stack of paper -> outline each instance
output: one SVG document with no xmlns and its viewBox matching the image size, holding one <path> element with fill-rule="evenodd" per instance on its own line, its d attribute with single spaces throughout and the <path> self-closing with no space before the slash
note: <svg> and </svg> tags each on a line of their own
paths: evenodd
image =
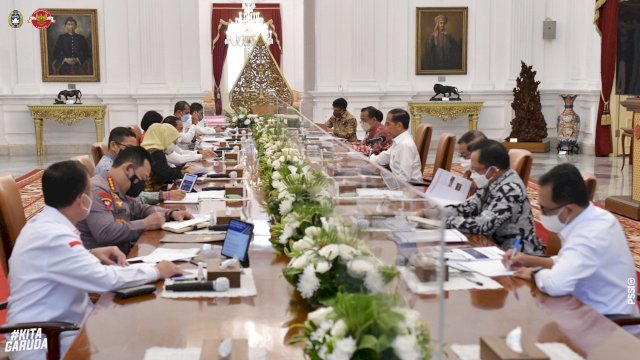
<svg viewBox="0 0 640 360">
<path fill-rule="evenodd" d="M 468 240 L 465 235 L 457 230 L 451 229 L 447 229 L 443 231 L 439 230 L 419 230 L 413 231 L 397 232 L 394 234 L 399 243 L 418 243 L 439 242 L 441 237 L 444 236 L 445 243 L 456 243 L 467 242 Z"/>
<path fill-rule="evenodd" d="M 430 185 L 427 189 L 426 194 L 427 198 L 441 206 L 463 203 L 466 199 L 471 187 L 471 181 L 464 178 L 463 177 L 440 168 L 437 171 Z"/>
<path fill-rule="evenodd" d="M 505 276 L 511 276 L 515 271 L 508 269 L 503 265 L 502 260 L 485 260 L 483 261 L 453 262 L 449 262 L 448 265 L 455 268 L 465 271 L 472 271 L 488 277 Z"/>
<path fill-rule="evenodd" d="M 175 249 L 167 248 L 156 248 L 151 254 L 128 259 L 129 262 L 141 261 L 145 263 L 157 263 L 164 260 L 169 261 L 188 260 L 192 258 L 197 255 L 200 250 L 199 248 Z"/>
<path fill-rule="evenodd" d="M 215 190 L 213 191 L 203 191 L 195 193 L 187 193 L 182 200 L 169 200 L 165 201 L 165 204 L 195 204 L 199 203 L 199 200 L 204 199 L 224 199 L 225 195 L 225 190 Z"/>
</svg>

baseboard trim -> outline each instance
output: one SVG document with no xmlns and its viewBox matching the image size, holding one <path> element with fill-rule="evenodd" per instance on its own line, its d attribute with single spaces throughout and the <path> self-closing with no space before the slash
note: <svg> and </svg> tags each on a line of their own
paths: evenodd
<svg viewBox="0 0 640 360">
<path fill-rule="evenodd" d="M 70 156 L 90 154 L 90 144 L 45 144 L 45 155 L 64 155 L 69 154 Z M 36 148 L 35 144 L 22 144 L 20 145 L 0 145 L 0 155 L 7 156 L 36 156 Z"/>
</svg>

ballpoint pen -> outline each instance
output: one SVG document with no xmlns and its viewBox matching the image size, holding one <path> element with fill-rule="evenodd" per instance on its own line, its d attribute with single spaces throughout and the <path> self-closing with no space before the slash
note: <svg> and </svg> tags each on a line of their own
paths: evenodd
<svg viewBox="0 0 640 360">
<path fill-rule="evenodd" d="M 483 283 L 479 281 L 472 279 L 468 277 L 465 277 L 465 279 L 479 286 L 483 286 Z"/>
<path fill-rule="evenodd" d="M 511 254 L 511 256 L 509 260 L 509 264 L 508 268 L 511 268 L 512 263 L 514 258 L 520 247 L 521 239 L 522 238 L 518 236 L 515 241 L 514 244 L 513 250 Z"/>
</svg>

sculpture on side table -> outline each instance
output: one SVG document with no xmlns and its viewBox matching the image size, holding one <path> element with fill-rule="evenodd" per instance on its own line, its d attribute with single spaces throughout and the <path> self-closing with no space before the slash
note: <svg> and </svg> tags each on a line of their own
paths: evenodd
<svg viewBox="0 0 640 360">
<path fill-rule="evenodd" d="M 516 87 L 513 89 L 514 99 L 511 106 L 515 113 L 515 117 L 511 121 L 512 130 L 505 143 L 506 148 L 520 148 L 529 150 L 533 152 L 549 152 L 549 141 L 545 140 L 547 137 L 547 124 L 541 111 L 540 94 L 538 88 L 540 81 L 535 80 L 536 71 L 532 71 L 532 66 L 528 66 L 523 62 L 521 62 L 521 71 L 519 76 L 516 80 Z"/>
<path fill-rule="evenodd" d="M 54 104 L 66 104 L 66 100 L 67 102 L 70 97 L 75 97 L 74 104 L 82 104 L 81 100 L 82 94 L 80 90 L 63 90 L 58 93 L 57 99 L 56 97 Z M 62 98 L 64 96 L 65 100 L 63 102 Z"/>
<path fill-rule="evenodd" d="M 445 97 L 450 101 L 461 101 L 459 93 L 463 91 L 459 91 L 456 87 L 452 86 L 448 86 L 440 84 L 435 84 L 433 88 L 435 95 L 429 101 L 442 101 Z M 453 94 L 457 95 L 457 98 L 450 98 Z M 442 95 L 443 98 L 437 98 L 438 95 Z"/>
</svg>

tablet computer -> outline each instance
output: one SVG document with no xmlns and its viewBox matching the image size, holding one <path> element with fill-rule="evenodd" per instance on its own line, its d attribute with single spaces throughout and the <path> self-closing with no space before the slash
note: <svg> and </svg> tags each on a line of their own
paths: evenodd
<svg viewBox="0 0 640 360">
<path fill-rule="evenodd" d="M 228 258 L 237 258 L 243 265 L 248 264 L 248 248 L 253 235 L 253 231 L 254 225 L 252 224 L 235 219 L 231 219 L 229 223 L 221 252 L 221 255 Z"/>
<path fill-rule="evenodd" d="M 185 174 L 181 182 L 179 190 L 183 190 L 187 192 L 187 193 L 191 192 L 195 184 L 197 179 L 197 175 L 193 174 Z"/>
</svg>

